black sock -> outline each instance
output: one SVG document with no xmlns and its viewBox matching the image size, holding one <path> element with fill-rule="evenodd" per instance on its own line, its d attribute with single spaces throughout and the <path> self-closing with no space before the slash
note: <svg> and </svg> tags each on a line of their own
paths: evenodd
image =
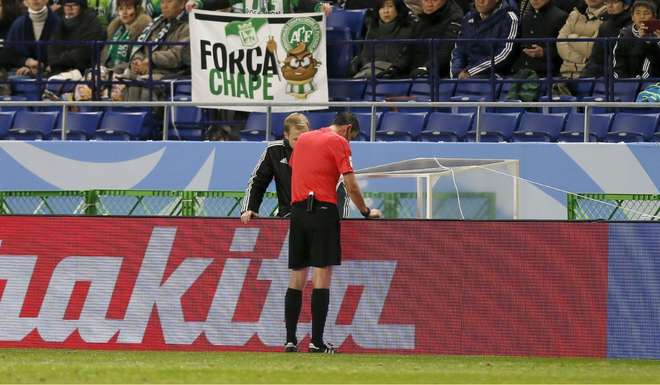
<svg viewBox="0 0 660 385">
<path fill-rule="evenodd" d="M 302 304 L 302 291 L 288 287 L 285 297 L 285 319 L 287 335 L 287 339 L 286 342 L 292 342 L 297 345 L 296 331 Z"/>
<path fill-rule="evenodd" d="M 311 299 L 312 321 L 312 342 L 318 347 L 323 344 L 323 336 L 329 304 L 329 289 L 313 289 Z"/>
</svg>

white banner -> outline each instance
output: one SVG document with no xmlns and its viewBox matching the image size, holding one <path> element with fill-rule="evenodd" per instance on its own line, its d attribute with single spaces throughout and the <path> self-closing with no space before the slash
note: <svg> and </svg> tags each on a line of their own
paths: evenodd
<svg viewBox="0 0 660 385">
<path fill-rule="evenodd" d="M 225 102 L 245 102 L 244 106 L 221 108 L 243 111 L 265 111 L 266 107 L 258 107 L 250 104 L 268 102 L 294 102 L 299 106 L 273 108 L 273 111 L 284 112 L 301 110 L 300 105 L 311 102 L 328 102 L 328 96 L 326 60 L 325 21 L 322 13 L 286 14 L 271 15 L 226 13 L 195 10 L 190 17 L 190 31 L 192 78 L 192 98 L 194 102 L 218 103 L 219 107 Z M 305 110 L 322 109 L 327 107 L 304 107 Z"/>
</svg>

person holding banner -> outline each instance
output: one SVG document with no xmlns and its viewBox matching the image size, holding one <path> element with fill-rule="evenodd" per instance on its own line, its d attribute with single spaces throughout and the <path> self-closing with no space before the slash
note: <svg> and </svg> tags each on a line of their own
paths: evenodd
<svg viewBox="0 0 660 385">
<path fill-rule="evenodd" d="M 289 237 L 289 266 L 291 270 L 289 283 L 285 296 L 285 318 L 287 338 L 285 345 L 285 352 L 294 352 L 298 351 L 296 331 L 302 304 L 302 292 L 307 280 L 307 268 L 314 267 L 312 277 L 313 289 L 311 297 L 312 323 L 312 334 L 308 352 L 335 354 L 337 349 L 323 340 L 324 329 L 329 306 L 330 288 L 332 265 L 341 265 L 340 226 L 340 217 L 337 205 L 335 186 L 342 175 L 348 195 L 365 218 L 381 218 L 381 212 L 377 209 L 370 209 L 365 203 L 351 165 L 349 141 L 359 135 L 359 123 L 352 113 L 343 112 L 337 114 L 332 126 L 305 133 L 299 137 L 291 159 L 292 175 L 292 194 L 291 217 Z"/>
<path fill-rule="evenodd" d="M 306 116 L 300 113 L 292 113 L 284 119 L 284 139 L 270 142 L 262 155 L 249 180 L 241 208 L 241 222 L 247 224 L 253 218 L 258 217 L 259 208 L 267 188 L 271 181 L 275 180 L 278 202 L 277 217 L 286 217 L 290 216 L 291 186 L 291 172 L 289 161 L 297 140 L 302 133 L 309 131 L 309 122 Z"/>
<path fill-rule="evenodd" d="M 322 12 L 328 17 L 332 11 L 332 6 L 327 3 L 323 3 L 318 0 L 188 0 L 186 4 L 186 10 L 190 12 L 194 9 L 216 10 L 228 8 L 237 5 L 239 6 L 233 9 L 238 10 L 242 13 L 259 14 L 305 13 L 312 12 Z"/>
</svg>

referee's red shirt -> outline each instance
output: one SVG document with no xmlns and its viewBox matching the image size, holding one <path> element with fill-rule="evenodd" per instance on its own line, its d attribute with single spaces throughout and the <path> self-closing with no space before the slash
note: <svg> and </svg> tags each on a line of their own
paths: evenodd
<svg viewBox="0 0 660 385">
<path fill-rule="evenodd" d="M 298 139 L 290 161 L 292 169 L 292 203 L 303 201 L 307 198 L 310 191 L 314 191 L 316 200 L 336 204 L 336 188 L 340 175 L 353 172 L 350 158 L 351 152 L 348 141 L 328 127 L 304 133 Z"/>
</svg>

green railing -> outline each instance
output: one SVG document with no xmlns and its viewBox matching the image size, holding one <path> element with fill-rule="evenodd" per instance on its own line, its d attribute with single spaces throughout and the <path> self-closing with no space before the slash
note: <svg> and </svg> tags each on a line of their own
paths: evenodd
<svg viewBox="0 0 660 385">
<path fill-rule="evenodd" d="M 103 215 L 126 216 L 187 216 L 210 217 L 238 217 L 244 192 L 200 191 L 119 190 L 88 190 L 86 191 L 0 191 L 0 215 L 22 214 L 37 215 Z M 417 213 L 417 193 L 381 192 L 365 192 L 364 195 L 371 206 L 382 210 L 386 218 L 415 218 Z M 465 192 L 460 195 L 463 211 L 467 219 L 496 219 L 495 193 L 473 193 Z M 434 204 L 434 218 L 458 218 L 456 193 L 436 192 L 433 194 Z M 267 192 L 261 206 L 261 214 L 274 216 L 277 209 L 277 198 L 275 193 Z M 356 210 L 349 216 L 360 217 Z"/>
<path fill-rule="evenodd" d="M 568 194 L 567 198 L 568 220 L 596 220 L 619 221 L 641 221 L 660 220 L 660 194 L 605 194 L 582 193 L 578 194 Z"/>
</svg>

